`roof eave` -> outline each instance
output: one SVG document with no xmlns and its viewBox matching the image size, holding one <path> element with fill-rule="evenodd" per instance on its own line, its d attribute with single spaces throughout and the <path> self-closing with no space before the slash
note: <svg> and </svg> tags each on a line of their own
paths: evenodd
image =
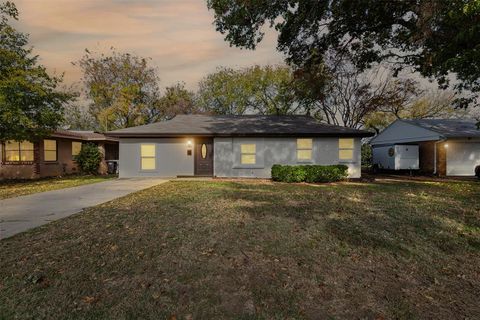
<svg viewBox="0 0 480 320">
<path fill-rule="evenodd" d="M 364 131 L 359 132 L 319 133 L 245 133 L 241 134 L 237 133 L 233 134 L 227 134 L 221 133 L 217 134 L 207 133 L 136 133 L 108 133 L 108 136 L 119 138 L 163 138 L 186 137 L 357 137 L 359 138 L 370 137 L 374 135 L 373 133 Z"/>
</svg>

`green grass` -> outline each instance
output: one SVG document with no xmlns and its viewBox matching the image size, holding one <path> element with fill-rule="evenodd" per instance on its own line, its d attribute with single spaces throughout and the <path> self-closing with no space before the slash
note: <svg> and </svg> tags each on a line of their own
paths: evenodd
<svg viewBox="0 0 480 320">
<path fill-rule="evenodd" d="M 74 176 L 69 176 L 54 178 L 47 178 L 35 180 L 18 180 L 10 181 L 8 180 L 0 181 L 0 200 L 9 198 L 41 192 L 54 190 L 72 187 L 105 181 L 113 178 L 117 176 Z"/>
<path fill-rule="evenodd" d="M 475 319 L 480 312 L 480 182 L 428 182 L 385 179 L 374 183 L 342 183 L 327 185 L 300 185 L 247 181 L 173 181 L 85 211 L 79 214 L 0 241 L 0 318 L 47 319 L 376 319 Z"/>
</svg>

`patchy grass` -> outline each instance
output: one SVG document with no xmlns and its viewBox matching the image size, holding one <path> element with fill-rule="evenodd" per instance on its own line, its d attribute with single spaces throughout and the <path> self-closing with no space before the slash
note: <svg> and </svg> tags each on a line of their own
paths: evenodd
<svg viewBox="0 0 480 320">
<path fill-rule="evenodd" d="M 49 178 L 34 180 L 16 180 L 10 181 L 8 180 L 0 181 L 0 200 L 29 194 L 66 188 L 100 182 L 117 177 L 112 175 L 106 176 L 74 176 L 57 177 L 55 178 Z"/>
<path fill-rule="evenodd" d="M 88 210 L 82 213 L 0 241 L 0 318 L 43 319 L 93 319 L 100 318 L 123 319 L 352 319 L 476 319 L 480 312 L 480 183 L 455 181 L 449 182 L 398 181 L 391 179 L 370 183 L 342 183 L 327 185 L 295 185 L 265 182 L 239 181 L 176 181 L 161 185 Z"/>
</svg>

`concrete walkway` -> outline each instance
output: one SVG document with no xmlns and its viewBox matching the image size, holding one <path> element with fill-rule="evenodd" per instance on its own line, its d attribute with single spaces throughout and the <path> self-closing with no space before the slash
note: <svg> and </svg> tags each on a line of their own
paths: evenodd
<svg viewBox="0 0 480 320">
<path fill-rule="evenodd" d="M 0 239 L 2 239 L 55 220 L 60 219 L 81 211 L 86 208 L 106 202 L 168 181 L 167 179 L 145 178 L 136 178 L 132 179 L 120 179 L 51 191 L 22 196 L 3 200 L 0 200 Z"/>
</svg>

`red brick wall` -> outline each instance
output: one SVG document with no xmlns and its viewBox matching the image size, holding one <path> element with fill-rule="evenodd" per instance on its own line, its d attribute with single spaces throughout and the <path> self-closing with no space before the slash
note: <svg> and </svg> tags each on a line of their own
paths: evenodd
<svg viewBox="0 0 480 320">
<path fill-rule="evenodd" d="M 434 152 L 435 145 L 435 141 L 429 141 L 425 142 L 419 142 L 419 154 L 420 172 L 424 174 L 432 174 L 435 172 L 434 167 L 435 163 L 434 159 L 435 151 Z M 437 144 L 437 149 L 436 153 L 437 159 L 436 163 L 437 167 L 437 174 L 441 176 L 446 176 L 446 153 L 445 144 L 446 143 L 442 142 Z"/>
</svg>

